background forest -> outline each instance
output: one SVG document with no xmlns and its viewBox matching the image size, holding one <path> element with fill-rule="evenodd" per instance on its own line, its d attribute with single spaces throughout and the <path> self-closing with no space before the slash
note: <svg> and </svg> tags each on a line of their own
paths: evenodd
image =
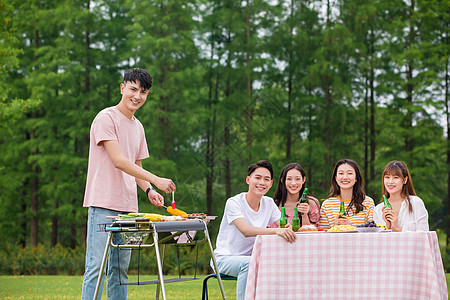
<svg viewBox="0 0 450 300">
<path fill-rule="evenodd" d="M 0 230 L 3 241 L 23 247 L 45 245 L 72 248 L 83 247 L 85 239 L 87 209 L 82 207 L 87 167 L 90 123 L 99 111 L 120 101 L 119 85 L 125 68 L 140 67 L 150 70 L 154 84 L 146 103 L 136 114 L 146 129 L 151 157 L 143 162 L 144 168 L 175 181 L 177 206 L 189 212 L 201 212 L 221 216 L 227 198 L 246 189 L 245 178 L 247 165 L 260 159 L 268 159 L 273 163 L 277 180 L 282 167 L 289 162 L 299 162 L 307 172 L 307 185 L 314 196 L 323 200 L 327 195 L 334 164 L 341 158 L 352 158 L 358 162 L 365 178 L 367 194 L 378 203 L 381 197 L 381 173 L 386 163 L 395 159 L 405 161 L 410 170 L 417 194 L 423 199 L 430 214 L 430 230 L 442 229 L 450 233 L 449 206 L 450 173 L 449 110 L 449 0 L 330 0 L 326 1 L 228 0 L 0 0 L 0 218 Z M 139 191 L 140 211 L 164 212 L 148 204 L 144 192 Z M 213 222 L 211 231 L 215 239 L 219 222 Z"/>
</svg>

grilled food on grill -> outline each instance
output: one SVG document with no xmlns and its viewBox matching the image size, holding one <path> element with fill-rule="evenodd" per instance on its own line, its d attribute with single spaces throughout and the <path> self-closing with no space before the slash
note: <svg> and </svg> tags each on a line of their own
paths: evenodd
<svg viewBox="0 0 450 300">
<path fill-rule="evenodd" d="M 180 216 L 182 217 L 187 215 L 187 213 L 181 210 L 175 208 L 174 210 L 171 206 L 167 207 L 167 212 L 171 214 L 172 215 L 176 216 Z"/>
<path fill-rule="evenodd" d="M 200 218 L 205 218 L 207 215 L 204 213 L 190 213 L 192 214 L 188 214 L 184 217 L 191 219 Z"/>
<path fill-rule="evenodd" d="M 129 214 L 120 216 L 120 219 L 127 219 L 134 218 L 147 219 L 148 217 L 148 221 L 156 222 L 163 221 L 180 221 L 184 219 L 180 216 L 172 216 L 174 215 L 168 216 L 152 213 L 131 213 Z"/>
</svg>

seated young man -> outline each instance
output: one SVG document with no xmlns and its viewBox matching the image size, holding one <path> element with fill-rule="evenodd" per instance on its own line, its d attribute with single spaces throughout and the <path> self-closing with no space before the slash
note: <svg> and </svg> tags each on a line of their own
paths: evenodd
<svg viewBox="0 0 450 300">
<path fill-rule="evenodd" d="M 227 200 L 217 239 L 216 248 L 214 252 L 219 271 L 222 274 L 237 277 L 237 288 L 236 292 L 237 300 L 244 300 L 248 268 L 256 235 L 263 235 L 276 234 L 282 237 L 287 241 L 291 243 L 295 241 L 296 237 L 295 233 L 289 228 L 267 228 L 268 224 L 278 223 L 281 215 L 280 211 L 275 204 L 272 198 L 264 196 L 269 190 L 273 183 L 273 167 L 268 161 L 262 160 L 248 166 L 246 181 L 248 185 L 248 192 L 244 192 L 232 197 Z"/>
</svg>

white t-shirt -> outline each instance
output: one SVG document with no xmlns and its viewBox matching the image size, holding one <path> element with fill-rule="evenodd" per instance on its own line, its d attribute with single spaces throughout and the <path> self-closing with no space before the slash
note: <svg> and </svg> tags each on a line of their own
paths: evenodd
<svg viewBox="0 0 450 300">
<path fill-rule="evenodd" d="M 90 133 L 90 140 L 89 161 L 85 194 L 83 207 L 88 207 L 92 206 L 125 212 L 138 212 L 137 189 L 136 178 L 115 167 L 107 153 L 102 141 L 114 140 L 118 141 L 123 156 L 133 162 L 147 158 L 149 155 L 143 126 L 137 118 L 129 119 L 124 115 L 114 106 L 105 109 L 98 113 L 92 123 Z"/>
<path fill-rule="evenodd" d="M 246 193 L 241 193 L 228 199 L 226 203 L 223 217 L 221 223 L 214 253 L 217 260 L 223 256 L 250 256 L 252 253 L 253 245 L 256 237 L 245 237 L 236 227 L 233 222 L 235 220 L 239 218 L 244 218 L 248 223 L 251 226 L 264 228 L 280 219 L 281 213 L 275 204 L 272 198 L 265 196 L 261 197 L 260 208 L 256 213 L 248 204 L 246 198 Z"/>
<path fill-rule="evenodd" d="M 428 213 L 426 209 L 423 200 L 416 196 L 409 196 L 412 207 L 413 211 L 414 212 L 410 213 L 406 201 L 403 201 L 399 212 L 398 219 L 398 226 L 402 227 L 402 231 L 429 231 L 428 217 Z M 373 216 L 375 222 L 385 224 L 383 217 L 382 209 L 384 208 L 384 203 L 380 203 L 375 207 Z"/>
</svg>

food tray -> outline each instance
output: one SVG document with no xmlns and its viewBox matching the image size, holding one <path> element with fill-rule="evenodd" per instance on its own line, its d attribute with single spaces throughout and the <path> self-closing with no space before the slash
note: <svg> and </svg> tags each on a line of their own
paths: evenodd
<svg viewBox="0 0 450 300">
<path fill-rule="evenodd" d="M 325 231 L 321 231 L 315 230 L 317 231 L 299 231 L 294 233 L 303 234 L 314 234 L 321 233 L 325 233 Z"/>
<path fill-rule="evenodd" d="M 209 220 L 214 220 L 218 217 L 216 216 L 186 216 L 186 219 L 189 220 L 193 220 L 197 219 L 211 221 Z"/>
<path fill-rule="evenodd" d="M 374 233 L 383 231 L 384 229 L 380 227 L 356 227 L 355 230 L 359 232 L 364 233 L 370 232 Z"/>
</svg>

